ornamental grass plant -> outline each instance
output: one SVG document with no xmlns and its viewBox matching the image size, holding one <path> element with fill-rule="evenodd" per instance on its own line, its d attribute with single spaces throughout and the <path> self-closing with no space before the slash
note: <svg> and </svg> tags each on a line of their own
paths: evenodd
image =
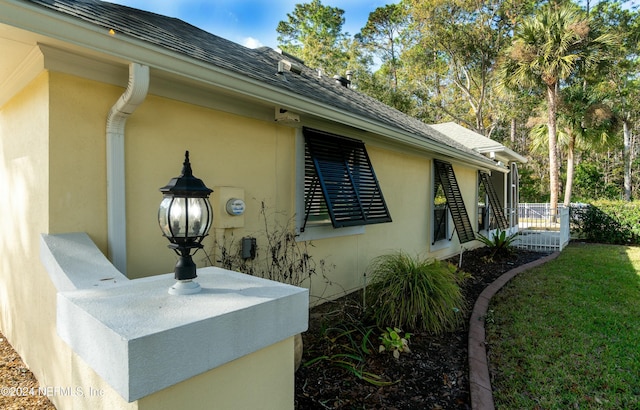
<svg viewBox="0 0 640 410">
<path fill-rule="evenodd" d="M 369 270 L 372 280 L 366 289 L 367 312 L 380 328 L 392 327 L 408 331 L 428 331 L 436 334 L 456 328 L 463 316 L 464 300 L 460 285 L 464 275 L 458 272 L 455 266 L 445 262 L 412 256 L 400 251 L 390 254 L 382 255 L 374 260 Z"/>
</svg>

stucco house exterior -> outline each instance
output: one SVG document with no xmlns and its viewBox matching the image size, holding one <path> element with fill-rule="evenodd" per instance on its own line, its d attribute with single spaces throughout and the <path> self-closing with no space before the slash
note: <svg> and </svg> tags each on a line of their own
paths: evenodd
<svg viewBox="0 0 640 410">
<path fill-rule="evenodd" d="M 77 386 L 102 392 L 98 397 L 61 395 L 52 398 L 59 408 L 212 408 L 202 403 L 214 396 L 222 409 L 225 397 L 238 408 L 292 408 L 292 335 L 305 330 L 308 305 L 362 288 L 367 267 L 373 258 L 398 249 L 439 259 L 454 255 L 464 247 L 476 246 L 479 172 L 490 176 L 508 202 L 511 167 L 451 136 L 458 131 L 426 125 L 354 90 L 347 79 L 320 73 L 293 57 L 268 48 L 249 49 L 172 18 L 95 0 L 0 0 L 0 188 L 5 194 L 0 209 L 4 222 L 0 234 L 0 328 L 41 382 L 49 386 Z M 181 309 L 183 305 L 152 292 L 176 263 L 158 227 L 159 188 L 179 173 L 185 150 L 189 151 L 194 173 L 214 190 L 211 199 L 215 217 L 199 266 L 216 265 L 240 238 L 255 238 L 255 252 L 267 252 L 264 225 L 289 228 L 316 261 L 326 261 L 324 276 L 302 284 L 309 292 L 293 287 L 276 287 L 212 267 L 202 273 L 203 283 L 227 283 L 227 289 L 270 288 L 262 297 L 236 292 L 245 298 L 237 311 L 256 311 L 245 322 L 227 321 L 227 306 L 211 306 L 216 292 L 184 300 L 203 316 L 187 315 L 170 323 L 159 307 Z M 272 339 L 245 350 L 234 348 L 252 338 L 252 332 L 239 336 L 225 352 L 218 351 L 214 342 L 192 342 L 201 352 L 183 355 L 177 363 L 158 358 L 173 355 L 179 331 L 204 340 L 216 325 L 230 336 L 252 326 Z M 230 199 L 241 199 L 245 205 L 242 216 L 225 211 Z M 149 331 L 144 315 L 162 318 L 158 327 Z M 146 350 L 149 345 L 161 346 L 153 355 Z M 208 309 L 224 311 L 216 317 Z M 224 360 L 209 359 L 229 353 Z M 129 309 L 114 313 L 113 306 Z"/>
</svg>

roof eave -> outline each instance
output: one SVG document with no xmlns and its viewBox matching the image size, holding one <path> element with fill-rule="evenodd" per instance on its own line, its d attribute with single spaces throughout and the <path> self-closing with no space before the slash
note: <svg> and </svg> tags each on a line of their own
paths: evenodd
<svg viewBox="0 0 640 410">
<path fill-rule="evenodd" d="M 123 35 L 113 35 L 100 26 L 30 3 L 17 0 L 5 0 L 0 3 L 0 22 L 53 39 L 55 44 L 63 42 L 78 48 L 111 57 L 118 61 L 134 62 L 200 82 L 276 105 L 295 107 L 300 113 L 315 116 L 385 136 L 394 141 L 447 157 L 454 158 L 485 169 L 505 170 L 488 159 L 480 158 L 448 146 L 418 136 L 364 116 L 356 115 L 292 92 L 265 83 L 147 42 Z"/>
<path fill-rule="evenodd" d="M 504 146 L 500 145 L 501 146 L 492 147 L 478 148 L 477 151 L 483 154 L 494 152 L 495 153 L 501 153 L 504 158 L 512 162 L 524 163 L 529 162 L 527 158 Z"/>
</svg>

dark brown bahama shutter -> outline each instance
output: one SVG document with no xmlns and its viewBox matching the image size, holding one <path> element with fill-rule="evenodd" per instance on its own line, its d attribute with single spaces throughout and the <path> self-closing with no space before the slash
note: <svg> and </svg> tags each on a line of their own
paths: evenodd
<svg viewBox="0 0 640 410">
<path fill-rule="evenodd" d="M 436 172 L 436 177 L 442 185 L 447 201 L 447 206 L 450 210 L 454 225 L 461 244 L 475 240 L 475 235 L 468 216 L 456 178 L 451 164 L 437 160 L 434 161 Z"/>
<path fill-rule="evenodd" d="M 480 170 L 480 177 L 485 189 L 493 215 L 495 216 L 498 227 L 502 230 L 508 229 L 508 222 L 503 210 L 496 191 L 488 173 L 482 172 Z"/>
<path fill-rule="evenodd" d="M 326 210 L 334 228 L 391 222 L 391 218 L 372 166 L 363 142 L 317 130 L 305 128 L 303 130 L 306 148 L 305 171 L 305 222 L 313 215 L 319 215 Z"/>
</svg>

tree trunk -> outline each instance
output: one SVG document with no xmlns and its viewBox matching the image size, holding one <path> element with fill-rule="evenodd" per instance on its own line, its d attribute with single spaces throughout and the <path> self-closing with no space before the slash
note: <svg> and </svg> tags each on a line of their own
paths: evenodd
<svg viewBox="0 0 640 410">
<path fill-rule="evenodd" d="M 516 119 L 514 118 L 511 119 L 510 130 L 510 140 L 512 144 L 512 147 L 517 147 L 515 146 L 516 140 L 516 134 L 517 126 Z"/>
<path fill-rule="evenodd" d="M 624 201 L 630 201 L 631 199 L 631 138 L 628 120 L 625 118 L 623 122 L 624 150 L 623 149 L 624 167 Z"/>
<path fill-rule="evenodd" d="M 571 200 L 572 188 L 574 172 L 575 162 L 574 156 L 575 150 L 575 142 L 576 138 L 574 133 L 572 132 L 570 136 L 567 157 L 567 176 L 564 195 L 564 201 L 563 203 L 565 207 L 569 207 Z"/>
<path fill-rule="evenodd" d="M 557 112 L 557 84 L 547 85 L 548 111 L 548 123 L 549 165 L 550 187 L 550 209 L 551 213 L 550 220 L 555 221 L 557 213 L 559 178 L 557 152 L 557 130 L 556 126 Z"/>
<path fill-rule="evenodd" d="M 392 83 L 393 91 L 397 91 L 398 86 L 397 65 L 397 60 L 395 54 L 395 50 L 394 43 L 393 34 L 390 34 L 388 39 L 391 49 L 391 59 L 392 79 Z"/>
</svg>

